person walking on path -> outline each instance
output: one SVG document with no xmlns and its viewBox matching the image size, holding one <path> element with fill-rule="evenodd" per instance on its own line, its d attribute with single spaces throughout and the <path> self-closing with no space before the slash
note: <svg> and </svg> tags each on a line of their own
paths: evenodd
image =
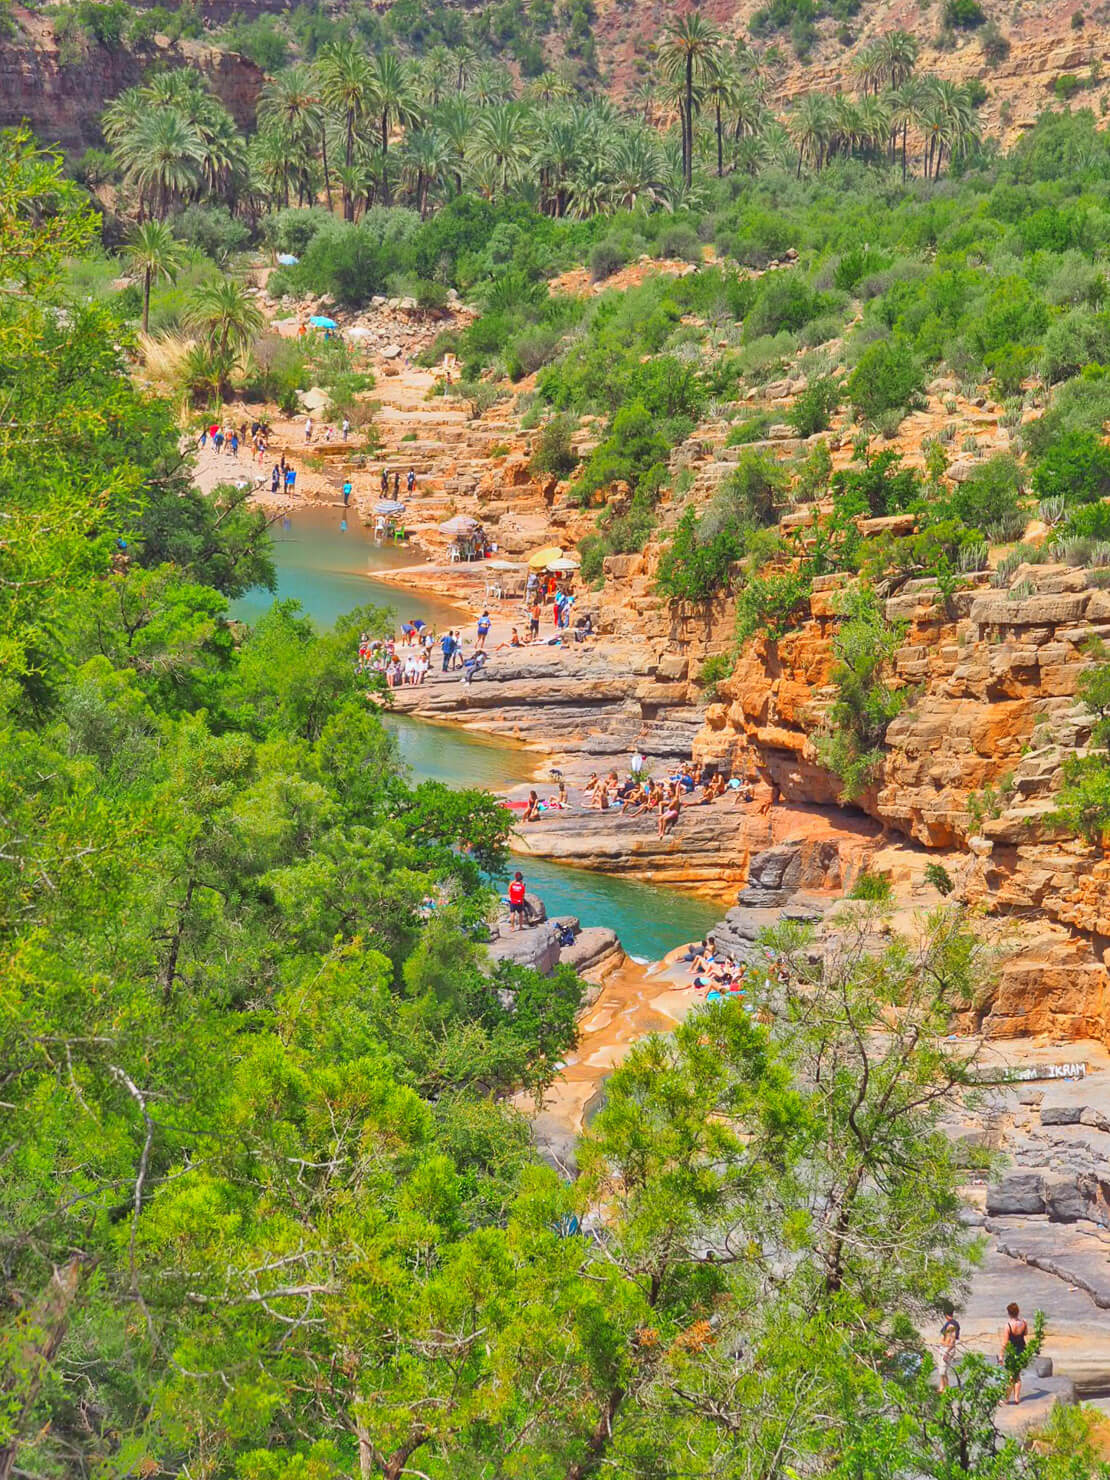
<svg viewBox="0 0 1110 1480">
<path fill-rule="evenodd" d="M 644 756 L 637 750 L 632 753 L 630 760 L 630 773 L 637 781 L 641 777 L 645 760 Z"/>
<path fill-rule="evenodd" d="M 393 485 L 393 495 L 395 501 L 399 500 L 400 484 L 400 475 L 399 471 L 395 471 L 393 476 L 394 480 Z"/>
<path fill-rule="evenodd" d="M 406 490 L 410 496 L 414 492 L 416 477 L 414 469 L 410 467 L 406 476 Z"/>
<path fill-rule="evenodd" d="M 271 470 L 271 494 L 277 494 L 281 482 L 281 470 L 276 463 Z"/>
<path fill-rule="evenodd" d="M 380 490 L 383 497 L 388 494 L 389 480 L 388 470 L 383 467 L 380 477 Z"/>
<path fill-rule="evenodd" d="M 1006 1399 L 1007 1404 L 1020 1404 L 1026 1345 L 1028 1334 L 1028 1324 L 1020 1315 L 1020 1309 L 1017 1303 L 1010 1303 L 1007 1307 L 1007 1322 L 1002 1334 L 1002 1345 L 999 1356 L 1000 1363 L 1005 1367 L 1009 1381 Z"/>
<path fill-rule="evenodd" d="M 946 1301 L 942 1308 L 945 1315 L 940 1334 L 938 1369 L 939 1373 L 939 1391 L 947 1391 L 960 1337 L 960 1325 L 954 1314 L 954 1309 L 951 1303 Z"/>
<path fill-rule="evenodd" d="M 492 625 L 488 610 L 484 610 L 477 624 L 477 641 L 476 646 L 479 651 L 484 651 L 486 640 Z"/>
<path fill-rule="evenodd" d="M 344 508 L 348 508 L 352 491 L 352 484 L 348 477 L 342 485 L 343 502 Z"/>
<path fill-rule="evenodd" d="M 291 465 L 286 467 L 285 476 L 285 490 L 286 494 L 291 496 L 295 493 L 296 471 Z"/>
<path fill-rule="evenodd" d="M 526 887 L 521 870 L 517 870 L 509 886 L 508 893 L 510 920 L 510 930 L 519 931 L 524 926 L 524 915 L 526 904 Z"/>
<path fill-rule="evenodd" d="M 306 444 L 310 443 L 312 439 L 313 425 L 311 416 L 307 416 L 305 421 L 304 428 L 304 439 Z"/>
<path fill-rule="evenodd" d="M 540 628 L 541 608 L 540 603 L 538 599 L 533 602 L 530 613 L 529 628 L 530 641 L 534 641 L 538 640 Z"/>
<path fill-rule="evenodd" d="M 447 673 L 451 666 L 451 660 L 455 651 L 455 641 L 453 631 L 449 631 L 439 640 L 443 655 L 442 662 L 442 672 Z"/>
<path fill-rule="evenodd" d="M 349 419 L 345 417 L 342 422 L 341 433 L 342 431 L 342 439 L 345 443 L 348 439 L 350 430 L 350 424 Z"/>
</svg>

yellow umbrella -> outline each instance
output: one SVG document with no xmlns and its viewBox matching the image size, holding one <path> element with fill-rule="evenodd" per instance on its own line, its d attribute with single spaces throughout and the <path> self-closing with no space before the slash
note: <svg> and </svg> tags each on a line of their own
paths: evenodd
<svg viewBox="0 0 1110 1480">
<path fill-rule="evenodd" d="M 561 547 L 549 546 L 536 551 L 528 559 L 528 565 L 535 570 L 541 570 L 552 561 L 561 557 L 563 552 Z"/>
</svg>

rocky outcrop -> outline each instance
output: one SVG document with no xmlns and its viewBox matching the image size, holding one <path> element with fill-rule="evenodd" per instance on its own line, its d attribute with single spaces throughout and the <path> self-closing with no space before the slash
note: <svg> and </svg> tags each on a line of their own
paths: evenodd
<svg viewBox="0 0 1110 1480">
<path fill-rule="evenodd" d="M 91 42 L 82 58 L 68 63 L 59 50 L 48 18 L 15 5 L 12 12 L 18 28 L 15 34 L 0 40 L 0 129 L 28 122 L 37 138 L 77 153 L 103 143 L 98 120 L 106 104 L 123 90 L 140 82 L 152 67 L 194 67 L 204 75 L 241 127 L 253 126 L 255 108 L 265 75 L 248 58 L 195 41 L 162 44 L 140 53 L 123 46 L 110 48 Z"/>
</svg>

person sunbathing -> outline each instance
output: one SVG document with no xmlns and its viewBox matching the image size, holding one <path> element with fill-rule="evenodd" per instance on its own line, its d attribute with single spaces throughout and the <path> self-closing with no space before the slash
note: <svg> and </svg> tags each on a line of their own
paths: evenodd
<svg viewBox="0 0 1110 1480">
<path fill-rule="evenodd" d="M 592 795 L 599 783 L 599 778 L 597 773 L 592 773 L 589 778 L 583 789 L 584 795 L 588 797 Z"/>
<path fill-rule="evenodd" d="M 725 790 L 725 782 L 722 772 L 716 772 L 710 780 L 704 790 L 703 797 L 704 802 L 711 802 L 722 795 Z"/>
<path fill-rule="evenodd" d="M 627 815 L 634 817 L 653 810 L 658 807 L 662 797 L 661 787 L 657 783 L 651 782 L 648 790 L 641 803 L 633 810 L 628 812 Z"/>
<path fill-rule="evenodd" d="M 638 806 L 644 802 L 647 797 L 642 783 L 633 782 L 630 790 L 626 791 L 621 801 L 621 812 L 626 815 L 630 814 L 630 809 Z"/>
<path fill-rule="evenodd" d="M 549 797 L 546 804 L 548 808 L 559 810 L 565 810 L 569 808 L 567 793 L 565 782 L 560 781 L 557 795 L 553 797 Z"/>
<path fill-rule="evenodd" d="M 541 814 L 540 809 L 541 805 L 536 790 L 530 790 L 528 802 L 522 818 L 523 823 L 537 820 Z"/>
<path fill-rule="evenodd" d="M 659 807 L 658 837 L 662 838 L 675 827 L 680 816 L 681 810 L 681 803 L 679 795 L 679 789 L 676 785 L 672 790 L 668 798 L 660 802 Z"/>
</svg>

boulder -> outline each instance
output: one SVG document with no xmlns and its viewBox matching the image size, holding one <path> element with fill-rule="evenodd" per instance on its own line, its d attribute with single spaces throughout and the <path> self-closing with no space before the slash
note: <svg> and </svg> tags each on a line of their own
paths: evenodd
<svg viewBox="0 0 1110 1480">
<path fill-rule="evenodd" d="M 514 932 L 507 931 L 486 945 L 487 952 L 492 962 L 507 961 L 534 969 L 544 975 L 550 975 L 560 960 L 560 949 L 556 927 L 549 922 L 544 923 Z"/>
<path fill-rule="evenodd" d="M 1089 1216 L 1089 1209 L 1074 1177 L 1045 1178 L 1044 1185 L 1044 1198 L 1046 1214 L 1052 1222 L 1076 1222 Z"/>
<path fill-rule="evenodd" d="M 986 1210 L 989 1215 L 1002 1215 L 1040 1213 L 1045 1212 L 1044 1180 L 1041 1173 L 1035 1171 L 1007 1172 L 999 1182 L 988 1187 L 986 1198 Z"/>
<path fill-rule="evenodd" d="M 618 956 L 623 955 L 619 939 L 613 929 L 598 926 L 580 929 L 573 945 L 561 947 L 558 963 L 571 966 L 579 975 L 591 971 L 612 957 L 614 965 Z"/>
<path fill-rule="evenodd" d="M 391 343 L 383 348 L 380 352 L 384 359 L 390 360 L 399 358 L 402 354 L 402 347 L 395 343 Z"/>
</svg>

